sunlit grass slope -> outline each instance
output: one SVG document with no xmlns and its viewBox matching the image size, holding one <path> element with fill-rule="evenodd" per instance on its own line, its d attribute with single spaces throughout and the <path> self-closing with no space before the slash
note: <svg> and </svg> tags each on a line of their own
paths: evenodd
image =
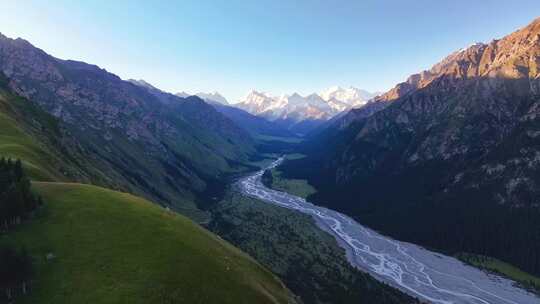
<svg viewBox="0 0 540 304">
<path fill-rule="evenodd" d="M 35 259 L 37 270 L 35 282 L 30 296 L 23 299 L 24 303 L 288 303 L 290 294 L 276 277 L 237 249 L 184 217 L 168 211 L 140 198 L 127 194 L 87 185 L 63 183 L 39 183 L 33 183 L 34 188 L 44 199 L 46 205 L 36 218 L 21 226 L 18 231 L 10 234 L 7 241 L 26 247 Z M 55 255 L 53 259 L 46 259 L 47 254 Z"/>
</svg>

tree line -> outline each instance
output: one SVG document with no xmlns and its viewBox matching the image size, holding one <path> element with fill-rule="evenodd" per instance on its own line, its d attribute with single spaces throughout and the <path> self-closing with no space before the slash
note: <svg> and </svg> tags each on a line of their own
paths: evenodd
<svg viewBox="0 0 540 304">
<path fill-rule="evenodd" d="M 23 220 L 29 218 L 36 209 L 43 204 L 41 197 L 34 195 L 31 190 L 31 184 L 23 169 L 21 161 L 2 158 L 0 160 L 0 233 L 8 233 L 16 226 L 22 223 Z M 0 244 L 0 289 L 4 291 L 0 295 L 0 303 L 12 303 L 16 296 L 27 293 L 33 272 L 32 260 L 29 254 L 23 249 L 17 249 L 12 246 L 5 244 Z"/>
<path fill-rule="evenodd" d="M 6 231 L 12 226 L 20 224 L 22 220 L 34 211 L 38 206 L 42 205 L 42 201 L 40 197 L 36 197 L 31 191 L 31 184 L 29 178 L 25 175 L 20 159 L 14 162 L 10 159 L 1 158 L 0 161 L 0 220 L 2 224 L 2 229 Z"/>
</svg>

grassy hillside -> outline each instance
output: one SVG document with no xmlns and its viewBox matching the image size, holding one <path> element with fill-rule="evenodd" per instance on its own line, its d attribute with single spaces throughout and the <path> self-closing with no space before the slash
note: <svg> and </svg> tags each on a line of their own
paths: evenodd
<svg viewBox="0 0 540 304">
<path fill-rule="evenodd" d="M 23 225 L 15 232 L 3 237 L 3 241 L 26 247 L 35 260 L 37 272 L 31 295 L 23 299 L 25 303 L 286 303 L 290 302 L 289 293 L 280 281 L 246 255 L 184 217 L 168 211 L 138 197 L 97 187 L 79 184 L 37 182 L 32 185 L 38 193 L 43 196 L 46 206 L 34 219 Z M 47 254 L 55 255 L 53 259 L 46 259 Z"/>
<path fill-rule="evenodd" d="M 36 270 L 30 294 L 16 301 L 22 303 L 294 303 L 290 293 L 276 277 L 245 254 L 184 217 L 166 210 L 139 197 L 94 186 L 65 182 L 80 181 L 91 181 L 114 188 L 117 182 L 115 175 L 105 175 L 96 167 L 91 153 L 72 143 L 56 119 L 25 99 L 15 95 L 2 84 L 0 88 L 0 157 L 21 158 L 25 170 L 33 181 L 33 189 L 44 197 L 45 205 L 31 220 L 24 223 L 8 234 L 0 234 L 0 242 L 26 248 L 34 260 Z"/>
<path fill-rule="evenodd" d="M 8 103 L 8 95 L 4 92 L 0 92 L 0 155 L 5 157 L 18 158 L 22 159 L 26 170 L 33 179 L 45 181 L 57 180 L 62 178 L 51 165 L 53 162 L 53 157 L 50 153 L 40 146 L 22 129 L 14 118 L 9 116 L 7 113 L 14 113 L 14 105 Z M 11 102 L 16 103 L 22 102 L 19 100 L 12 99 Z"/>
</svg>

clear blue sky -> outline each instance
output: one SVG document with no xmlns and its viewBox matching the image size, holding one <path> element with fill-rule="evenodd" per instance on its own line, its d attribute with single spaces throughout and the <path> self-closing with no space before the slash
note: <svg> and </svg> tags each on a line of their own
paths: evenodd
<svg viewBox="0 0 540 304">
<path fill-rule="evenodd" d="M 12 38 L 21 37 L 59 58 L 81 60 L 101 66 L 125 79 L 129 78 L 144 79 L 162 89 L 173 92 L 184 90 L 191 93 L 217 90 L 233 101 L 243 96 L 252 88 L 277 94 L 296 92 L 307 94 L 334 85 L 355 86 L 371 91 L 387 90 L 410 74 L 429 67 L 451 52 L 478 41 L 490 41 L 522 27 L 540 15 L 540 0 L 461 0 L 445 1 L 441 0 L 305 1 L 284 0 L 262 1 L 202 1 L 128 1 L 10 0 L 0 3 L 0 32 Z"/>
</svg>

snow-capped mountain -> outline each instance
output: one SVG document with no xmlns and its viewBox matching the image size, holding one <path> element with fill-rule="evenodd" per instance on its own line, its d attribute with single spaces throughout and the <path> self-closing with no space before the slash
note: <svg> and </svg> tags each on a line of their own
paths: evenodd
<svg viewBox="0 0 540 304">
<path fill-rule="evenodd" d="M 291 120 L 298 122 L 305 120 L 326 120 L 331 118 L 341 112 L 354 107 L 360 107 L 376 95 L 353 87 L 345 89 L 336 86 L 323 91 L 319 94 L 314 93 L 307 96 L 302 96 L 296 93 L 291 95 L 273 96 L 264 92 L 252 91 L 239 103 L 234 105 L 253 114 L 261 116 L 271 120 Z"/>
<path fill-rule="evenodd" d="M 256 91 L 252 91 L 239 103 L 236 106 L 249 112 L 256 115 L 262 116 L 270 120 L 284 119 L 291 119 L 295 121 L 300 121 L 306 119 L 327 119 L 329 114 L 332 110 L 326 102 L 319 95 L 314 94 L 304 97 L 296 93 L 291 95 L 273 96 L 266 93 Z"/>
<path fill-rule="evenodd" d="M 369 100 L 377 95 L 377 93 L 371 93 L 364 90 L 360 89 L 354 87 L 344 88 L 337 86 L 333 86 L 323 91 L 319 94 L 322 98 L 328 102 L 333 101 L 339 103 L 348 105 L 350 107 L 358 107 L 363 105 Z"/>
</svg>

